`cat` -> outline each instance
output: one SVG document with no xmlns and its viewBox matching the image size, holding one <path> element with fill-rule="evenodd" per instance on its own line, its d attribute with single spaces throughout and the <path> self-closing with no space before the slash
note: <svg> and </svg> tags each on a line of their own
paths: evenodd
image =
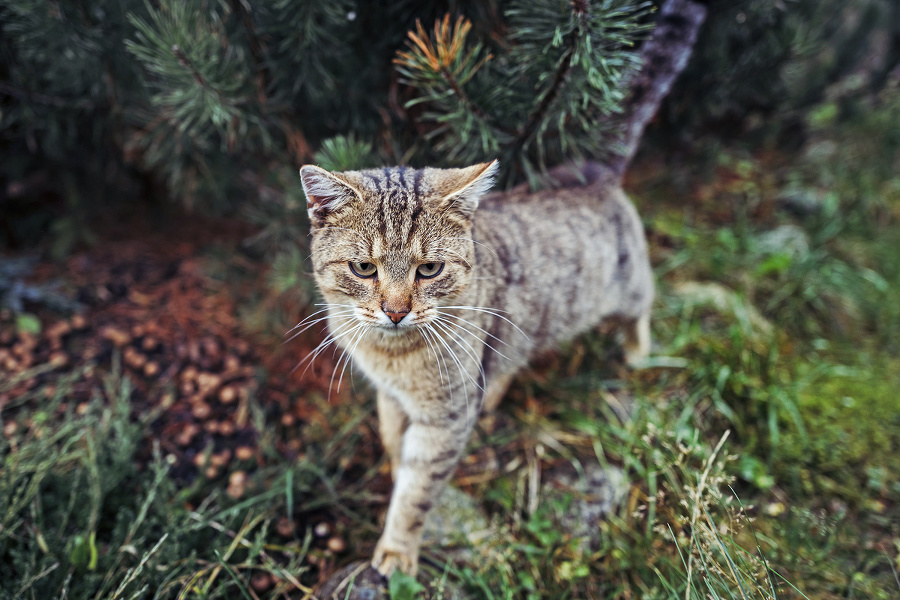
<svg viewBox="0 0 900 600">
<path fill-rule="evenodd" d="M 333 173 L 309 164 L 300 170 L 311 224 L 311 256 L 315 280 L 325 300 L 330 336 L 325 343 L 337 343 L 376 386 L 380 437 L 390 462 L 394 485 L 383 532 L 372 556 L 372 565 L 387 577 L 397 568 L 414 576 L 425 519 L 456 466 L 479 415 L 495 410 L 515 374 L 535 355 L 552 349 L 612 317 L 623 325 L 626 360 L 632 363 L 648 355 L 650 344 L 650 316 L 654 287 L 642 223 L 615 176 L 594 163 L 573 177 L 560 172 L 565 188 L 532 193 L 521 187 L 508 192 L 488 194 L 498 167 L 497 160 L 464 168 L 443 169 L 398 167 Z"/>
</svg>

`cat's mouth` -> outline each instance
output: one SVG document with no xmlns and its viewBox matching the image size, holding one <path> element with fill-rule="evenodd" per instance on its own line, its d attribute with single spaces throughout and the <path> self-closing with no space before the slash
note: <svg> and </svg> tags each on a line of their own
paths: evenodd
<svg viewBox="0 0 900 600">
<path fill-rule="evenodd" d="M 414 330 L 418 325 L 418 319 L 411 313 L 406 315 L 401 319 L 395 321 L 389 318 L 379 318 L 376 324 L 378 330 L 391 335 L 400 335 L 408 333 Z"/>
<path fill-rule="evenodd" d="M 383 312 L 376 316 L 375 325 L 377 330 L 389 336 L 401 336 L 409 334 L 417 330 L 429 320 L 423 317 L 420 311 L 411 311 L 401 315 L 394 313 L 387 313 Z"/>
</svg>

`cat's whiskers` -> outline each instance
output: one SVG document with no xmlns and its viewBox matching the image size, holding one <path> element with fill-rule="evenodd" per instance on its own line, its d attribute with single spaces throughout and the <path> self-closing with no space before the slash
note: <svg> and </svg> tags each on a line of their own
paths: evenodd
<svg viewBox="0 0 900 600">
<path fill-rule="evenodd" d="M 304 375 L 319 355 L 330 346 L 347 335 L 351 334 L 360 328 L 367 326 L 366 323 L 355 322 L 351 319 L 347 319 L 347 322 L 340 324 L 331 332 L 290 371 L 292 373 L 305 363 L 308 363 L 303 372 Z"/>
<path fill-rule="evenodd" d="M 460 316 L 447 312 L 443 312 L 436 308 L 435 311 L 439 316 L 437 318 L 442 319 L 446 317 L 451 317 L 462 322 L 460 324 L 449 322 L 457 326 L 461 326 L 472 327 L 492 338 L 496 340 L 507 347 L 512 348 L 507 342 L 479 326 L 474 324 Z M 485 340 L 482 342 L 489 348 L 501 356 L 502 356 L 508 360 L 511 360 L 505 356 L 492 346 Z M 472 332 L 467 329 L 464 330 L 477 339 L 480 339 Z"/>
<path fill-rule="evenodd" d="M 431 351 L 435 358 L 435 362 L 439 375 L 442 388 L 444 384 L 444 379 L 443 372 L 441 368 L 442 362 L 442 358 L 438 353 L 430 336 L 433 335 L 430 329 L 423 324 L 421 324 L 417 329 L 423 337 L 426 344 Z M 449 371 L 447 371 L 448 383 L 449 381 Z M 444 370 L 446 370 L 446 366 L 444 363 Z"/>
<path fill-rule="evenodd" d="M 435 320 L 425 325 L 425 326 L 431 329 L 436 339 L 444 348 L 456 364 L 459 374 L 463 381 L 463 389 L 465 394 L 467 426 L 468 427 L 470 423 L 470 406 L 468 390 L 468 386 L 465 381 L 466 377 L 470 381 L 480 390 L 484 393 L 484 389 L 472 375 L 463 365 L 460 359 L 450 346 L 448 342 L 435 327 L 438 323 Z M 448 390 L 452 397 L 452 388 L 448 388 Z M 476 358 L 475 362 L 479 365 L 480 372 L 480 364 Z"/>
<path fill-rule="evenodd" d="M 304 376 L 314 362 L 317 357 L 328 348 L 342 337 L 341 335 L 336 336 L 329 333 L 326 337 L 295 366 L 291 371 L 292 373 L 305 363 L 307 363 L 302 374 Z M 350 333 L 349 332 L 341 332 L 343 333 Z"/>
<path fill-rule="evenodd" d="M 482 379 L 484 378 L 484 374 L 480 359 L 472 346 L 464 339 L 449 327 L 447 322 L 435 319 L 434 324 L 448 334 L 460 344 L 463 350 L 475 363 L 478 367 L 479 373 Z M 484 393 L 484 390 L 482 386 L 476 382 L 476 386 Z"/>
<path fill-rule="evenodd" d="M 357 336 L 362 334 L 363 329 L 358 327 L 354 331 L 349 343 L 345 347 L 341 349 L 341 353 L 334 365 L 331 377 L 329 382 L 328 395 L 328 400 L 330 401 L 334 383 L 334 381 L 337 371 L 348 357 L 348 353 L 347 348 L 352 345 Z M 338 392 L 340 387 L 340 383 L 339 381 Z M 340 345 L 336 346 L 340 348 Z"/>
<path fill-rule="evenodd" d="M 355 309 L 348 309 L 341 311 L 335 312 L 306 323 L 312 317 L 329 309 L 324 309 L 314 313 L 299 323 L 290 330 L 284 334 L 286 336 L 297 329 L 297 328 L 302 326 L 302 328 L 281 343 L 283 345 L 288 343 L 318 323 L 325 321 L 330 318 L 351 315 L 355 312 Z"/>
<path fill-rule="evenodd" d="M 432 338 L 442 346 L 456 363 L 458 371 L 463 378 L 462 383 L 464 394 L 466 410 L 466 426 L 468 427 L 470 423 L 470 408 L 468 389 L 464 377 L 467 373 L 462 366 L 461 363 L 447 343 L 434 327 L 434 322 L 423 325 L 431 332 Z M 444 357 L 445 368 L 447 368 L 448 382 L 447 390 L 452 403 L 453 388 L 452 381 L 449 374 L 449 369 L 446 364 L 446 358 Z"/>
<path fill-rule="evenodd" d="M 328 310 L 332 307 L 336 307 L 346 309 L 354 309 L 355 307 L 350 304 L 315 304 L 315 306 L 325 306 L 326 308 L 321 309 L 307 316 L 284 334 L 286 336 L 298 328 L 303 326 L 310 319 Z M 338 311 L 342 313 L 346 311 Z"/>
<path fill-rule="evenodd" d="M 327 311 L 331 307 L 336 307 L 346 309 L 352 309 L 355 307 L 350 304 L 315 304 L 315 306 L 325 306 L 326 308 L 321 309 L 307 316 L 303 319 L 296 325 L 286 332 L 285 335 L 287 335 L 299 327 L 303 326 L 305 322 L 317 315 Z"/>
<path fill-rule="evenodd" d="M 440 308 L 449 309 L 458 309 L 471 310 L 488 314 L 499 318 L 505 321 L 511 325 L 530 342 L 530 337 L 511 320 L 499 313 L 505 313 L 509 314 L 508 311 L 504 311 L 499 309 L 494 309 L 486 307 L 468 306 L 443 306 Z"/>
<path fill-rule="evenodd" d="M 439 321 L 435 321 L 434 325 L 439 326 L 462 346 L 463 351 L 467 353 L 478 367 L 479 379 L 477 382 L 467 370 L 466 373 L 474 384 L 481 392 L 483 397 L 485 393 L 485 389 L 478 381 L 485 381 L 485 375 L 482 364 L 477 355 L 473 347 L 465 340 L 451 329 L 446 323 Z M 466 397 L 467 401 L 466 406 L 466 426 L 468 427 L 470 423 L 470 412 L 467 393 Z"/>
<path fill-rule="evenodd" d="M 508 361 L 513 362 L 510 358 L 498 350 L 482 337 L 467 329 L 462 324 L 449 321 L 441 317 L 436 317 L 435 320 L 440 323 L 455 330 L 459 330 L 469 335 L 473 339 L 489 350 L 495 353 L 502 358 Z"/>
<path fill-rule="evenodd" d="M 367 327 L 367 323 L 358 323 L 350 329 L 343 332 L 333 340 L 334 344 L 332 346 L 332 358 L 336 355 L 338 349 L 341 349 L 341 354 L 338 359 L 335 369 L 338 367 L 341 361 L 346 354 L 346 349 L 341 347 L 338 343 L 346 338 L 350 338 L 352 344 L 352 341 L 360 330 L 364 330 Z"/>
<path fill-rule="evenodd" d="M 327 311 L 329 309 L 321 309 L 309 315 L 308 315 L 290 329 L 284 334 L 286 336 L 298 328 L 302 326 L 310 319 L 317 315 Z"/>
<path fill-rule="evenodd" d="M 342 360 L 344 364 L 342 368 L 337 387 L 337 392 L 339 392 L 342 384 L 342 380 L 346 369 L 351 360 L 353 354 L 359 344 L 365 336 L 372 329 L 369 327 L 363 327 L 359 331 L 343 351 L 340 359 L 334 368 L 329 386 L 329 400 L 336 371 Z"/>
<path fill-rule="evenodd" d="M 417 323 L 416 331 L 419 332 L 435 359 L 435 363 L 438 368 L 439 377 L 442 387 L 444 383 L 443 376 L 443 372 L 441 371 L 439 359 L 438 355 L 428 335 L 429 331 L 422 325 L 426 322 L 422 321 Z"/>
</svg>

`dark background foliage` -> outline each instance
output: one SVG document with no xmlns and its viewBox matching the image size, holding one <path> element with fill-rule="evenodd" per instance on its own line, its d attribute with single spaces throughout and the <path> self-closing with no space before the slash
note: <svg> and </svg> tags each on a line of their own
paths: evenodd
<svg viewBox="0 0 900 600">
<path fill-rule="evenodd" d="M 511 140 L 550 85 L 559 53 L 558 15 L 573 10 L 564 2 L 314 2 L 284 0 L 255 4 L 231 0 L 177 3 L 5 0 L 0 6 L 0 133 L 5 224 L 0 231 L 4 244 L 34 244 L 51 231 L 66 238 L 63 247 L 91 239 L 89 222 L 101 212 L 141 199 L 168 198 L 192 209 L 228 214 L 255 200 L 262 179 L 277 167 L 310 161 L 325 139 L 344 134 L 371 144 L 374 162 L 448 165 L 501 155 L 509 168 L 509 183 L 577 155 L 599 158 L 612 146 L 611 137 L 598 134 L 598 116 L 617 109 L 615 93 L 599 96 L 595 83 L 615 89 L 616 69 L 628 69 L 630 39 L 639 45 L 642 35 L 636 23 L 652 20 L 634 3 L 617 2 L 590 14 L 596 18 L 594 44 L 605 39 L 601 54 L 584 58 L 584 73 L 570 72 L 557 102 L 535 125 L 535 138 Z M 803 135 L 802 112 L 855 72 L 866 69 L 867 83 L 858 92 L 882 88 L 898 62 L 897 5 L 886 1 L 745 0 L 709 3 L 709 16 L 691 63 L 661 112 L 665 134 L 685 141 L 711 129 L 732 137 L 775 120 L 789 120 L 794 127 L 785 130 L 796 146 Z M 392 64 L 397 52 L 411 49 L 407 35 L 420 21 L 428 33 L 445 14 L 470 18 L 473 29 L 458 51 L 493 55 L 460 86 L 469 97 L 463 104 L 445 81 L 411 78 L 408 67 Z M 622 37 L 617 39 L 612 21 L 623 19 Z M 68 220 L 53 224 L 61 209 Z M 552 133 L 565 120 L 564 134 Z"/>
</svg>

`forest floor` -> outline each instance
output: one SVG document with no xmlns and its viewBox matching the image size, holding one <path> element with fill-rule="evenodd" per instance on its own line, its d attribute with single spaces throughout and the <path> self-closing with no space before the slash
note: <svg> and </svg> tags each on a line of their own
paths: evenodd
<svg viewBox="0 0 900 600">
<path fill-rule="evenodd" d="M 821 186 L 799 187 L 780 165 L 785 157 L 734 153 L 721 157 L 705 172 L 691 171 L 675 157 L 646 156 L 632 169 L 627 184 L 647 225 L 659 286 L 654 356 L 640 371 L 625 371 L 612 336 L 588 335 L 519 377 L 491 428 L 480 431 L 453 480 L 478 499 L 497 528 L 494 539 L 470 550 L 479 558 L 448 567 L 451 578 L 476 597 L 669 598 L 895 598 L 900 592 L 900 420 L 900 312 L 890 299 L 900 297 L 900 239 L 894 226 L 844 224 Z M 55 281 L 82 309 L 69 315 L 30 305 L 28 313 L 0 312 L 0 452 L 7 474 L 0 488 L 8 507 L 0 519 L 0 552 L 18 578 L 0 581 L 0 597 L 137 597 L 149 588 L 160 597 L 302 597 L 340 565 L 371 553 L 391 483 L 378 439 L 371 390 L 329 351 L 301 364 L 323 337 L 316 328 L 286 342 L 283 333 L 314 310 L 306 294 L 274 293 L 269 265 L 243 244 L 255 231 L 244 223 L 172 214 L 168 210 L 98 226 L 99 243 L 60 262 L 38 262 L 28 284 Z M 558 528 L 560 505 L 540 506 L 540 473 L 586 457 L 622 467 L 632 483 L 621 510 L 600 528 L 599 542 L 587 549 Z M 875 207 L 873 221 L 897 222 L 890 206 Z M 425 563 L 441 568 L 442 558 L 426 552 Z"/>
</svg>

